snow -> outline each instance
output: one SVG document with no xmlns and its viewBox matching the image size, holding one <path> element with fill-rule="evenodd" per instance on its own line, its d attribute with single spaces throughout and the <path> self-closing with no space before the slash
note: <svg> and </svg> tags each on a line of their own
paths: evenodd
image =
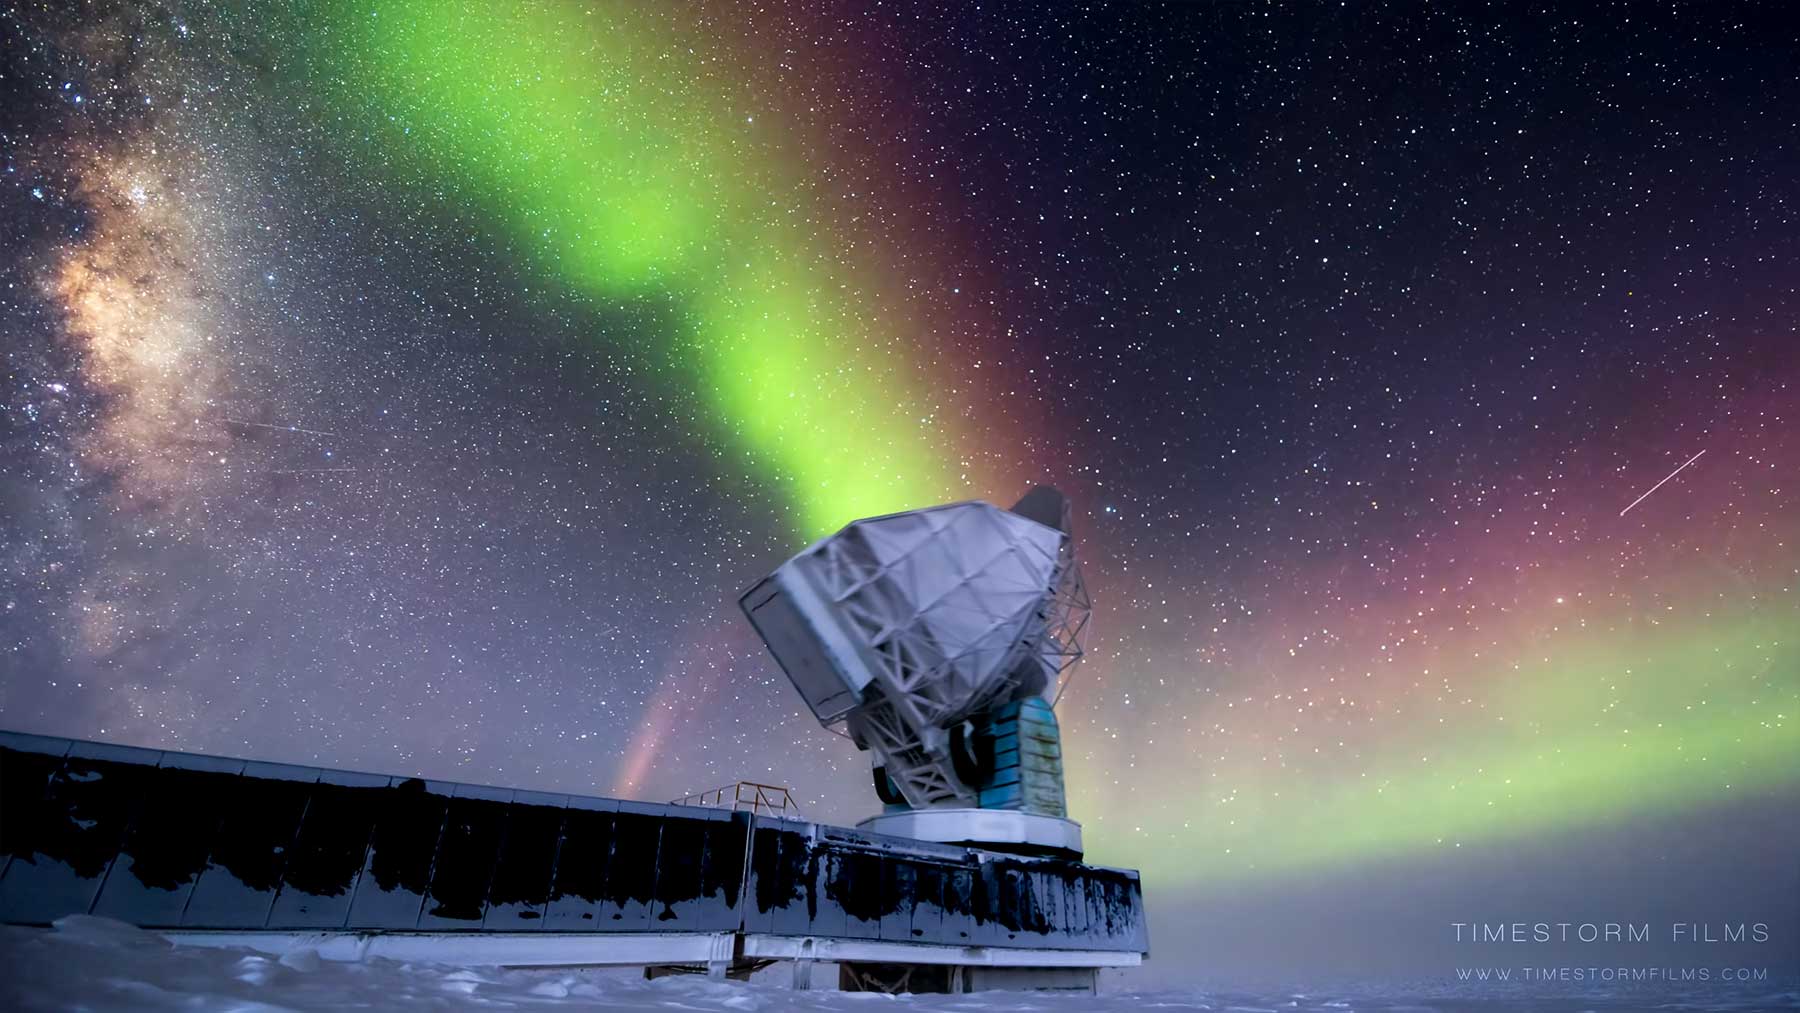
<svg viewBox="0 0 1800 1013">
<path fill-rule="evenodd" d="M 15 1011 L 182 1011 L 186 1013 L 278 1013 L 282 1011 L 378 1009 L 414 1010 L 745 1011 L 809 1011 L 923 1013 L 1064 1013 L 1138 1010 L 1301 1011 L 1376 1010 L 1456 1011 L 1478 1009 L 1484 1012 L 1642 1009 L 1644 997 L 1595 996 L 1550 999 L 1464 994 L 1429 997 L 1372 987 L 1325 992 L 1271 990 L 1257 994 L 1197 989 L 1092 996 L 1003 993 L 898 997 L 829 991 L 795 992 L 786 987 L 787 971 L 779 967 L 750 982 L 716 982 L 689 975 L 645 981 L 636 970 L 519 970 L 455 967 L 374 959 L 359 963 L 322 960 L 316 950 L 300 949 L 277 957 L 241 949 L 177 947 L 158 935 L 107 919 L 71 915 L 49 930 L 0 926 L 0 1009 Z M 1694 1002 L 1659 994 L 1653 1004 L 1665 1009 L 1736 1011 L 1800 1008 L 1800 993 L 1765 988 L 1746 993 L 1713 992 Z M 821 966 L 815 980 L 832 978 Z"/>
<path fill-rule="evenodd" d="M 895 997 L 822 991 L 798 993 L 786 987 L 786 969 L 764 973 L 774 981 L 716 982 L 692 975 L 645 981 L 637 969 L 521 970 L 452 967 L 374 959 L 360 963 L 322 960 L 316 950 L 302 949 L 278 957 L 240 949 L 174 946 L 159 935 L 107 919 L 70 915 L 48 930 L 0 926 L 0 1009 L 265 1013 L 290 1010 L 390 1009 L 451 1010 L 746 1011 L 887 1009 L 894 1003 L 919 1011 L 970 1011 L 996 1008 L 978 996 Z M 1044 1011 L 1093 1009 L 1093 997 L 1021 995 L 1019 1008 Z M 834 978 L 819 968 L 815 980 Z"/>
</svg>

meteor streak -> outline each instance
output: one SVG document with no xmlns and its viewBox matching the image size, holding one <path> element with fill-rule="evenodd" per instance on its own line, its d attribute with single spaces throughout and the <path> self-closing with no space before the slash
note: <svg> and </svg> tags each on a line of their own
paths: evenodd
<svg viewBox="0 0 1800 1013">
<path fill-rule="evenodd" d="M 321 431 L 290 425 L 268 424 L 227 418 L 220 420 L 228 424 L 262 428 L 280 431 L 295 432 L 323 436 L 335 436 L 340 435 L 332 432 Z"/>
<path fill-rule="evenodd" d="M 1663 485 L 1690 465 L 1707 451 L 1703 449 L 1641 495 L 1623 510 L 1619 513 L 1620 518 Z"/>
</svg>

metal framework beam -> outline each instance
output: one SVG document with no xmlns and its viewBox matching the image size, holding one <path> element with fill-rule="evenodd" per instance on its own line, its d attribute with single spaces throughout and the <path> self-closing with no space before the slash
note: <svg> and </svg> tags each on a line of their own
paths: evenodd
<svg viewBox="0 0 1800 1013">
<path fill-rule="evenodd" d="M 763 959 L 841 961 L 877 963 L 1036 968 L 1070 967 L 1085 968 L 1108 967 L 1136 967 L 1142 964 L 1142 953 L 1113 951 L 1032 949 L 978 946 L 955 946 L 888 941 L 747 934 L 744 938 L 743 956 Z"/>
</svg>

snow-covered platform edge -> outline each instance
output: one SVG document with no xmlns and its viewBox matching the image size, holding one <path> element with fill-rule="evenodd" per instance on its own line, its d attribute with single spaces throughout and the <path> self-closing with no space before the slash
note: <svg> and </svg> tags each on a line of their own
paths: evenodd
<svg viewBox="0 0 1800 1013">
<path fill-rule="evenodd" d="M 746 934 L 744 938 L 744 956 L 752 959 L 807 960 L 1002 967 L 1073 967 L 1084 968 L 1111 967 L 1136 967 L 1142 963 L 1142 953 L 1089 950 L 1028 949 L 1004 947 L 960 946 L 867 940 Z"/>
<path fill-rule="evenodd" d="M 735 933 L 613 933 L 391 933 L 161 930 L 155 933 L 177 945 L 245 949 L 275 955 L 313 949 L 325 960 L 354 962 L 375 958 L 467 966 L 554 967 L 670 965 L 715 965 L 735 958 L 833 962 L 842 961 L 1000 967 L 1133 967 L 1141 965 L 1143 955 L 1130 952 L 945 945 L 744 933 L 740 950 Z"/>
<path fill-rule="evenodd" d="M 448 933 L 395 933 L 150 930 L 176 945 L 244 949 L 275 955 L 314 949 L 325 960 L 359 962 L 374 958 L 464 966 L 547 967 L 622 966 L 674 964 L 712 964 L 732 961 L 736 933 L 489 933 L 452 932 Z"/>
</svg>

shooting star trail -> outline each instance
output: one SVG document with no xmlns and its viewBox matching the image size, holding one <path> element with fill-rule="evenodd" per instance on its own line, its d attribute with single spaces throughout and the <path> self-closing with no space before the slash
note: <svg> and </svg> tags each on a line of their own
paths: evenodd
<svg viewBox="0 0 1800 1013">
<path fill-rule="evenodd" d="M 219 420 L 228 424 L 262 428 L 280 431 L 295 432 L 323 436 L 335 436 L 340 435 L 333 432 L 319 431 L 291 425 L 281 425 L 260 423 L 226 418 Z"/>
<path fill-rule="evenodd" d="M 1623 510 L 1618 515 L 1622 517 L 1633 508 L 1690 465 L 1707 451 L 1703 449 L 1641 495 Z"/>
</svg>

